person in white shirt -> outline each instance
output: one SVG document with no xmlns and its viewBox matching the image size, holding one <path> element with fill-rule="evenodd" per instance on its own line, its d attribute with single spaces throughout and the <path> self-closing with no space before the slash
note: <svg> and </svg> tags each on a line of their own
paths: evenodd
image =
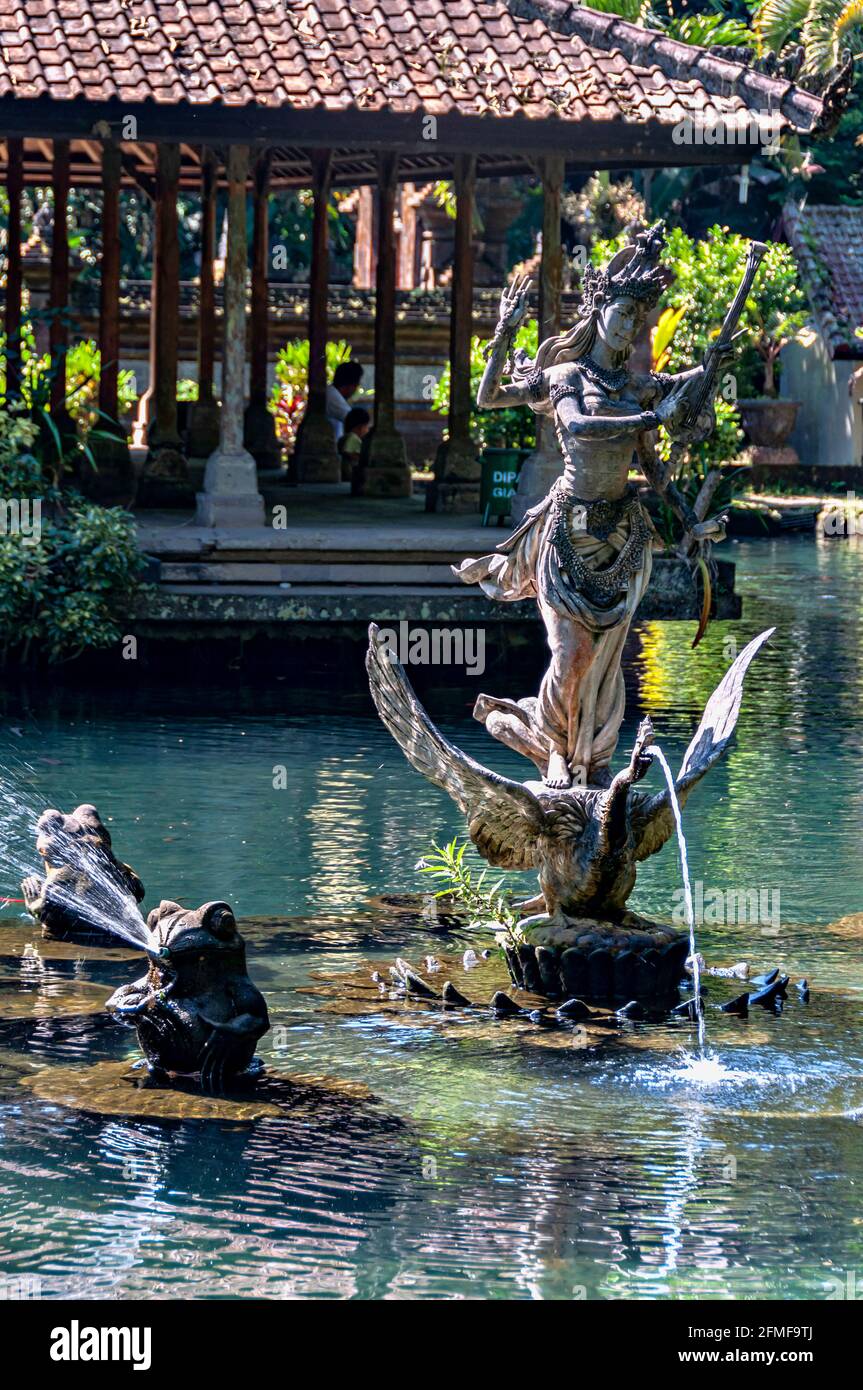
<svg viewBox="0 0 863 1390">
<path fill-rule="evenodd" d="M 351 359 L 336 366 L 333 381 L 327 386 L 326 399 L 326 414 L 333 428 L 335 440 L 338 442 L 342 435 L 344 427 L 344 421 L 350 409 L 349 401 L 357 393 L 363 373 L 363 366 L 358 362 Z"/>
</svg>

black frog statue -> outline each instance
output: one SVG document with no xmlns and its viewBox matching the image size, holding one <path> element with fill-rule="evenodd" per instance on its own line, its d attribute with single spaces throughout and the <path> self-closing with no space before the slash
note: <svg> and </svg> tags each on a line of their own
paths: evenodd
<svg viewBox="0 0 863 1390">
<path fill-rule="evenodd" d="M 257 1073 L 252 1064 L 258 1041 L 270 1028 L 266 1002 L 247 974 L 245 946 L 229 904 L 217 900 L 192 911 L 172 901 L 163 901 L 147 918 L 149 969 L 145 976 L 116 990 L 107 1003 L 108 1012 L 135 1028 L 152 1077 L 157 1080 L 198 1079 L 203 1090 L 218 1093 L 234 1082 Z"/>
<path fill-rule="evenodd" d="M 36 847 L 44 865 L 44 877 L 37 874 L 26 877 L 21 885 L 27 910 L 41 924 L 43 937 L 79 943 L 116 944 L 116 936 L 111 929 L 112 921 L 125 912 L 133 920 L 138 917 L 136 906 L 145 896 L 144 885 L 134 871 L 115 857 L 110 834 L 93 804 L 81 804 L 69 816 L 56 809 L 45 810 L 39 817 L 36 827 Z"/>
</svg>

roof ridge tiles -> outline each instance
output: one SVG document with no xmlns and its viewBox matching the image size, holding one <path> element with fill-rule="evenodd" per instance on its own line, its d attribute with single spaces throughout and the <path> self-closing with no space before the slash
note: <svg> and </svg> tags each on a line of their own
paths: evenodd
<svg viewBox="0 0 863 1390">
<path fill-rule="evenodd" d="M 679 109 L 690 116 L 732 105 L 781 111 L 787 122 L 804 133 L 819 127 L 824 105 L 813 95 L 738 63 L 566 0 L 407 0 L 292 0 L 287 9 L 283 0 L 133 0 L 75 0 L 0 0 L 0 91 L 22 103 L 48 92 L 58 101 L 106 102 L 249 106 L 303 110 L 453 113 L 468 118 L 488 113 L 537 120 L 669 124 Z"/>
</svg>

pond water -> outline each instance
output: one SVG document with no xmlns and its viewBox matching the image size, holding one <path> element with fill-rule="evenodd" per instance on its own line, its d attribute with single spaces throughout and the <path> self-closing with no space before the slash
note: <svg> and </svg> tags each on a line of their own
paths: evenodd
<svg viewBox="0 0 863 1390">
<path fill-rule="evenodd" d="M 707 902 L 728 891 L 757 890 L 765 907 L 760 922 L 704 922 L 697 933 L 709 966 L 749 961 L 753 972 L 778 966 L 812 983 L 808 1005 L 793 990 L 781 1015 L 754 1008 L 747 1021 L 708 1010 L 707 1043 L 723 1065 L 724 1080 L 699 1086 L 685 1073 L 683 1052 L 694 1044 L 688 1023 L 640 1024 L 587 1036 L 390 1001 L 368 982 L 371 970 L 435 954 L 460 990 L 481 1003 L 507 982 L 496 957 L 465 971 L 462 952 L 486 944 L 423 915 L 416 903 L 374 899 L 423 890 L 415 864 L 431 843 L 464 831 L 455 807 L 413 772 L 365 703 L 317 690 L 219 691 L 211 672 L 175 691 L 8 688 L 0 699 L 0 764 L 4 765 L 0 894 L 18 895 L 22 868 L 35 867 L 31 823 L 41 808 L 94 801 L 110 824 L 116 849 L 145 879 L 147 909 L 163 898 L 231 901 L 248 943 L 250 971 L 268 998 L 273 1029 L 260 1046 L 269 1074 L 326 1076 L 325 1102 L 246 1120 L 227 1111 L 166 1117 L 136 1105 L 112 1079 L 136 1050 L 134 1034 L 105 1019 L 102 1004 L 114 987 L 143 973 L 142 958 L 122 947 L 108 951 L 42 942 L 12 903 L 0 913 L 0 1268 L 6 1279 L 37 1280 L 43 1296 L 79 1297 L 696 1298 L 825 1297 L 863 1279 L 863 737 L 862 549 L 854 542 L 803 537 L 729 545 L 746 605 L 742 623 L 715 624 L 693 654 L 693 624 L 644 624 L 633 633 L 627 660 L 629 710 L 621 748 L 628 748 L 640 713 L 648 712 L 674 766 L 734 650 L 769 624 L 778 632 L 750 669 L 735 745 L 694 794 L 683 813 L 692 878 Z M 462 747 L 504 772 L 524 769 L 470 719 L 469 696 L 429 698 L 431 712 Z M 680 893 L 674 843 L 641 868 L 633 906 L 667 920 Z M 709 978 L 711 1004 L 741 988 Z"/>
</svg>

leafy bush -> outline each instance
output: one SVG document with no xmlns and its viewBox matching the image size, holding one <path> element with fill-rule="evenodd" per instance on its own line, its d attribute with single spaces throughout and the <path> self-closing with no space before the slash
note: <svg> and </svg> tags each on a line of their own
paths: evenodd
<svg viewBox="0 0 863 1390">
<path fill-rule="evenodd" d="M 34 451 L 37 443 L 39 431 L 35 423 L 22 414 L 14 413 L 0 405 L 0 478 L 4 497 L 31 498 L 40 496 L 42 491 L 42 469 Z"/>
<path fill-rule="evenodd" d="M 675 277 L 662 298 L 662 306 L 684 310 L 670 345 L 668 370 L 675 371 L 697 364 L 718 335 L 723 317 L 739 286 L 749 244 L 747 239 L 714 225 L 705 241 L 693 241 L 679 227 L 669 231 L 662 259 Z M 738 355 L 733 367 L 739 398 L 776 393 L 780 349 L 797 336 L 808 319 L 806 299 L 798 284 L 799 272 L 789 247 L 779 243 L 770 243 L 738 325 L 748 333 L 738 346 Z"/>
<path fill-rule="evenodd" d="M 288 342 L 278 353 L 275 370 L 275 378 L 270 399 L 270 408 L 275 417 L 276 433 L 282 445 L 290 452 L 294 447 L 298 428 L 306 407 L 308 391 L 309 344 L 307 339 Z M 351 346 L 343 340 L 326 342 L 327 377 L 331 379 L 336 367 L 351 357 Z"/>
<path fill-rule="evenodd" d="M 0 467 L 4 502 L 41 502 L 41 524 L 27 535 L 4 525 L 0 531 L 0 653 L 24 659 L 39 653 L 52 662 L 76 656 L 87 648 L 104 648 L 120 640 L 126 613 L 139 590 L 140 575 L 145 563 L 137 547 L 132 516 L 118 508 L 103 508 L 72 492 L 61 492 L 45 475 L 38 455 L 39 430 L 27 417 L 0 409 Z"/>
<path fill-rule="evenodd" d="M 66 407 L 77 427 L 82 444 L 99 421 L 98 394 L 101 365 L 100 351 L 94 340 L 82 340 L 70 345 L 66 355 Z M 50 357 L 37 355 L 31 323 L 24 321 L 21 343 L 22 400 L 29 409 L 38 409 L 47 405 L 52 375 Z M 121 419 L 130 414 L 137 400 L 134 372 L 123 370 L 118 374 L 118 412 Z M 5 335 L 0 334 L 0 396 L 6 396 Z"/>
<path fill-rule="evenodd" d="M 436 899 L 450 899 L 468 915 L 470 929 L 504 929 L 510 940 L 514 939 L 518 915 L 512 905 L 511 892 L 503 877 L 493 884 L 486 884 L 489 872 L 486 867 L 476 877 L 464 859 L 467 843 L 459 844 L 457 838 L 442 847 L 435 844 L 418 864 L 420 871 L 433 876 L 444 885 L 434 895 Z"/>
<path fill-rule="evenodd" d="M 526 407 L 510 407 L 480 411 L 475 405 L 479 385 L 486 365 L 485 343 L 475 334 L 471 341 L 470 368 L 470 390 L 472 406 L 470 420 L 471 437 L 480 451 L 488 447 L 534 448 L 536 439 L 536 422 L 534 413 Z M 438 413 L 448 414 L 450 403 L 450 367 L 447 363 L 436 385 L 431 407 Z M 538 344 L 538 325 L 534 321 L 519 328 L 514 347 L 523 349 L 534 357 Z"/>
</svg>

